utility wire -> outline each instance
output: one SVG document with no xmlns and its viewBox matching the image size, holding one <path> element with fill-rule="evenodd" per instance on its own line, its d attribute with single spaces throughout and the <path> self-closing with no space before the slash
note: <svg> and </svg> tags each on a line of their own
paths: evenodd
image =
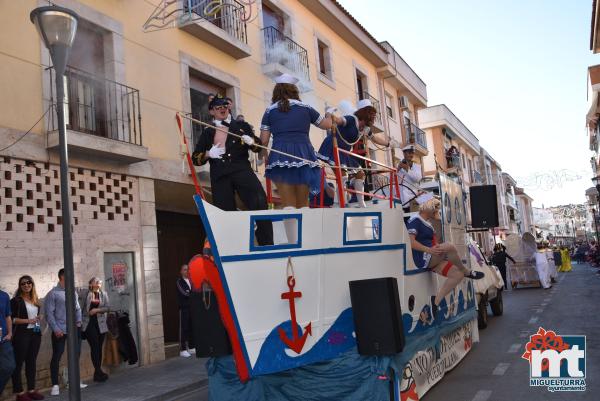
<svg viewBox="0 0 600 401">
<path fill-rule="evenodd" d="M 38 124 L 46 115 L 49 111 L 51 107 L 51 106 L 46 109 L 46 110 L 44 114 L 39 118 L 31 128 L 15 141 L 11 144 L 5 147 L 0 149 L 0 152 L 4 151 L 10 148 L 15 145 L 27 136 Z"/>
</svg>

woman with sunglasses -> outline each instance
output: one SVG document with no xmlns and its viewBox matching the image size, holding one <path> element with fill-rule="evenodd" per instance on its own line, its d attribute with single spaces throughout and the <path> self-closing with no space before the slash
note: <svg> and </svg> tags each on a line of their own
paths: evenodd
<svg viewBox="0 0 600 401">
<path fill-rule="evenodd" d="M 16 395 L 16 401 L 41 400 L 45 398 L 35 389 L 36 377 L 36 363 L 41 341 L 40 318 L 40 303 L 33 280 L 30 276 L 26 275 L 20 278 L 18 282 L 18 288 L 15 293 L 14 297 L 11 301 L 11 308 L 13 312 L 13 335 L 12 342 L 14 350 L 16 366 L 12 376 L 13 391 Z M 21 378 L 23 364 L 25 364 L 25 369 L 28 392 L 24 391 Z"/>
<path fill-rule="evenodd" d="M 82 331 L 90 346 L 91 356 L 92 362 L 95 370 L 93 380 L 97 382 L 103 382 L 108 379 L 108 375 L 101 370 L 102 360 L 102 349 L 106 332 L 108 331 L 107 320 L 107 313 L 109 310 L 109 299 L 107 294 L 101 290 L 102 282 L 98 277 L 94 277 L 89 280 L 89 290 L 85 299 L 82 310 L 83 314 L 82 321 Z"/>
</svg>

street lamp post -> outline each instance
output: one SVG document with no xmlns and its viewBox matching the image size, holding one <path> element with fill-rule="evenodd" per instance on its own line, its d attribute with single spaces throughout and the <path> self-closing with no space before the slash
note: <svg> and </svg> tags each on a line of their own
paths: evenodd
<svg viewBox="0 0 600 401">
<path fill-rule="evenodd" d="M 76 320 L 74 273 L 71 216 L 69 194 L 68 156 L 67 147 L 66 128 L 64 116 L 64 87 L 63 78 L 71 46 L 75 37 L 78 23 L 78 15 L 69 9 L 56 6 L 37 7 L 31 12 L 30 17 L 46 47 L 48 48 L 56 72 L 57 114 L 59 137 L 60 161 L 60 183 L 62 218 L 63 252 L 65 277 L 67 332 L 69 399 L 73 401 L 81 400 L 80 386 L 78 341 Z"/>
</svg>

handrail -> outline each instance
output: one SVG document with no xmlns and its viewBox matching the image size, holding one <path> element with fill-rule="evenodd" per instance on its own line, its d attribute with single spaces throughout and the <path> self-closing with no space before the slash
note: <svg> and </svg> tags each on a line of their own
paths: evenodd
<svg viewBox="0 0 600 401">
<path fill-rule="evenodd" d="M 274 27 L 268 26 L 262 29 L 267 61 L 269 63 L 278 63 L 301 75 L 302 73 L 304 79 L 309 79 L 309 67 L 307 50 L 299 44 Z"/>
</svg>

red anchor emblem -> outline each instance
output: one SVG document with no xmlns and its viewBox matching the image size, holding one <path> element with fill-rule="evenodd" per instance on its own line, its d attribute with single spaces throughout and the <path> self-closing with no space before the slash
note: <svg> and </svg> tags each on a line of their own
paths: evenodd
<svg viewBox="0 0 600 401">
<path fill-rule="evenodd" d="M 295 298 L 301 298 L 303 293 L 294 291 L 295 283 L 295 279 L 293 273 L 293 266 L 290 274 L 287 278 L 287 284 L 290 290 L 281 294 L 281 299 L 287 299 L 289 302 L 291 321 L 292 331 L 292 339 L 288 338 L 285 332 L 282 328 L 278 328 L 279 335 L 281 339 L 290 349 L 299 354 L 303 348 L 308 335 L 312 335 L 311 322 L 309 322 L 307 326 L 304 327 L 304 332 L 301 337 L 299 337 L 298 328 L 298 324 L 296 319 L 295 302 Z M 291 258 L 288 258 L 288 270 L 291 265 Z"/>
</svg>

